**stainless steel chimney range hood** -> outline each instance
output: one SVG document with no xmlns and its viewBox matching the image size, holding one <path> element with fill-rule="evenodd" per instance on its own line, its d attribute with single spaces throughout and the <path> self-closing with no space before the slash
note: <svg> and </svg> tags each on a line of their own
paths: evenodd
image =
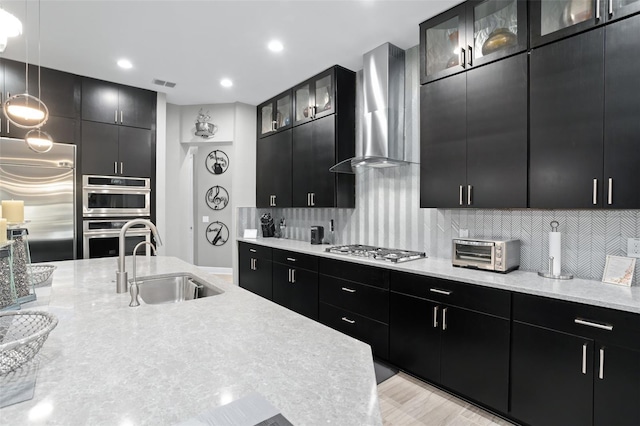
<svg viewBox="0 0 640 426">
<path fill-rule="evenodd" d="M 342 161 L 329 169 L 333 172 L 354 174 L 357 167 L 371 167 L 380 168 L 393 167 L 410 164 L 405 160 L 404 137 L 404 117 L 405 69 L 405 51 L 389 43 L 385 43 L 364 55 L 362 81 L 363 102 L 362 129 L 362 146 L 357 147 L 356 157 Z"/>
</svg>

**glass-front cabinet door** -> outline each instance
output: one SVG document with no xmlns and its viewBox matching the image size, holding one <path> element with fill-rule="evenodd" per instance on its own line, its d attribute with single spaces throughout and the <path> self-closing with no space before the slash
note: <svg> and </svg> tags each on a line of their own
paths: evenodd
<svg viewBox="0 0 640 426">
<path fill-rule="evenodd" d="M 640 11 L 640 0 L 602 0 L 605 5 L 606 9 L 605 14 L 608 21 L 613 20 L 633 14 Z"/>
<path fill-rule="evenodd" d="M 465 34 L 466 30 L 465 11 L 466 4 L 463 4 L 420 24 L 420 54 L 421 84 L 454 74 L 462 71 L 466 68 L 467 50 Z"/>
<path fill-rule="evenodd" d="M 293 88 L 294 104 L 294 125 L 299 124 L 334 113 L 335 111 L 335 95 L 334 72 L 332 68 Z"/>
<path fill-rule="evenodd" d="M 527 28 L 527 0 L 485 0 L 483 1 L 472 1 L 468 3 L 467 15 L 468 19 L 467 28 L 467 67 L 476 66 L 513 54 L 526 50 L 528 33 Z"/>
<path fill-rule="evenodd" d="M 530 11 L 531 17 L 530 22 L 531 40 L 532 48 L 537 46 L 569 36 L 603 23 L 605 19 L 604 13 L 608 0 L 530 0 Z"/>
<path fill-rule="evenodd" d="M 292 99 L 291 92 L 288 91 L 258 106 L 258 126 L 259 132 L 258 137 L 261 138 L 281 130 L 291 127 L 292 123 Z"/>
</svg>

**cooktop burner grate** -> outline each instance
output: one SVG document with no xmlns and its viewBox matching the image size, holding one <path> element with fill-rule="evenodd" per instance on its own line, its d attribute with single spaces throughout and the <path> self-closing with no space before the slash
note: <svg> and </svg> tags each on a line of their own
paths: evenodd
<svg viewBox="0 0 640 426">
<path fill-rule="evenodd" d="M 364 245 L 354 244 L 356 245 L 347 245 L 335 246 L 327 248 L 326 251 L 331 253 L 349 255 L 363 257 L 369 257 L 378 260 L 382 260 L 397 263 L 418 259 L 426 257 L 426 253 L 420 252 L 386 248 Z"/>
</svg>

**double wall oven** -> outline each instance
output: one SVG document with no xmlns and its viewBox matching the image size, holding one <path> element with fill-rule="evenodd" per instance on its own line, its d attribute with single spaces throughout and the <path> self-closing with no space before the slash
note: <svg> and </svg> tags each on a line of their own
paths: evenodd
<svg viewBox="0 0 640 426">
<path fill-rule="evenodd" d="M 83 180 L 82 201 L 83 223 L 83 258 L 92 258 L 118 256 L 118 247 L 120 230 L 127 221 L 137 218 L 149 219 L 151 214 L 150 200 L 151 196 L 150 179 L 145 178 L 84 175 Z M 142 225 L 133 227 L 128 230 L 125 242 L 126 255 L 131 255 L 136 244 L 142 241 L 151 241 L 151 233 L 148 227 Z M 146 254 L 150 254 L 144 246 Z"/>
</svg>

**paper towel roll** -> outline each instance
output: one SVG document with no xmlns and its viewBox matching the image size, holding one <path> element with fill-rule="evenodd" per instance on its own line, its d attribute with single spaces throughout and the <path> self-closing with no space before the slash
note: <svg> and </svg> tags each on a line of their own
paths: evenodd
<svg viewBox="0 0 640 426">
<path fill-rule="evenodd" d="M 561 261 L 562 263 L 561 254 L 561 242 L 562 232 L 549 232 L 549 257 L 553 257 L 553 271 L 552 271 L 554 275 L 560 275 L 562 270 Z"/>
</svg>

